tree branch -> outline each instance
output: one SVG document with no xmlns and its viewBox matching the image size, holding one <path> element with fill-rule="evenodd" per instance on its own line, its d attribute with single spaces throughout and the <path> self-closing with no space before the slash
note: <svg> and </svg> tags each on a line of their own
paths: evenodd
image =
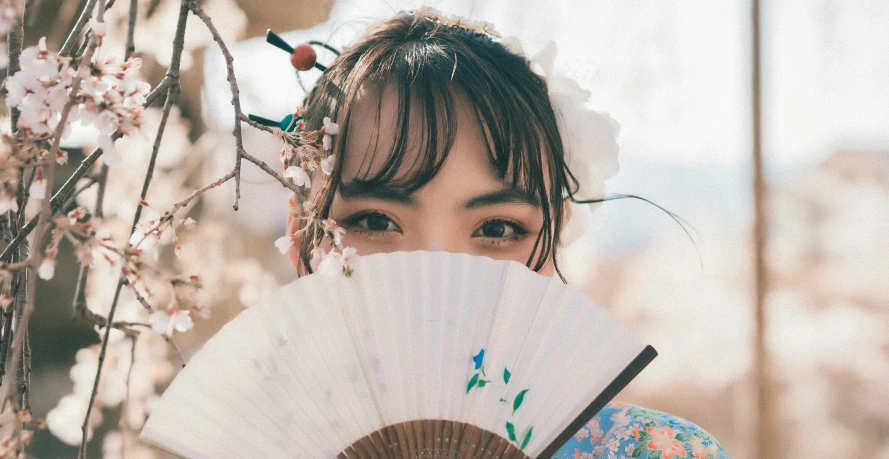
<svg viewBox="0 0 889 459">
<path fill-rule="evenodd" d="M 69 56 L 74 45 L 77 41 L 92 13 L 98 0 L 88 0 L 78 19 L 60 50 L 59 55 L 65 57 Z"/>
<path fill-rule="evenodd" d="M 203 10 L 199 4 L 194 0 L 186 0 L 188 5 L 192 12 L 202 20 L 207 27 L 224 56 L 226 63 L 227 77 L 232 93 L 232 103 L 235 113 L 233 134 L 235 138 L 236 146 L 236 157 L 234 170 L 235 176 L 235 200 L 232 208 L 237 212 L 240 195 L 241 159 L 244 153 L 243 140 L 240 120 L 244 117 L 240 104 L 238 84 L 234 74 L 233 65 L 233 58 L 222 38 L 211 19 Z"/>
</svg>

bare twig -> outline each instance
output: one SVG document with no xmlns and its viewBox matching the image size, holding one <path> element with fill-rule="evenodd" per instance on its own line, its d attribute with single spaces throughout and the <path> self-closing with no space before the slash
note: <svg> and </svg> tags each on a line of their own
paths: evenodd
<svg viewBox="0 0 889 459">
<path fill-rule="evenodd" d="M 6 75 L 12 75 L 18 72 L 21 68 L 19 60 L 23 45 L 24 31 L 23 19 L 20 15 L 14 24 L 12 24 L 7 35 L 8 49 L 8 65 Z M 11 107 L 10 114 L 11 132 L 15 132 L 20 112 L 16 107 Z M 6 93 L 5 87 L 2 92 Z"/>
<path fill-rule="evenodd" d="M 33 26 L 39 17 L 38 14 L 41 8 L 43 1 L 41 0 L 33 0 L 28 4 L 27 13 L 27 18 L 26 22 L 29 27 Z"/>
<path fill-rule="evenodd" d="M 136 288 L 136 286 L 130 283 L 129 280 L 124 277 L 121 281 L 125 285 L 131 287 L 137 299 L 143 307 L 149 311 L 152 310 L 151 306 L 144 297 L 140 294 Z"/>
<path fill-rule="evenodd" d="M 148 7 L 146 11 L 146 18 L 151 18 L 156 10 L 160 3 L 160 0 L 151 0 L 151 2 Z"/>
<path fill-rule="evenodd" d="M 241 110 L 238 85 L 234 74 L 233 63 L 234 60 L 222 38 L 209 16 L 203 10 L 196 0 L 186 0 L 191 11 L 203 21 L 218 45 L 225 58 L 227 71 L 227 79 L 231 88 L 232 96 L 232 103 L 235 114 L 233 134 L 235 138 L 237 155 L 234 168 L 235 178 L 235 200 L 232 208 L 237 212 L 240 196 L 240 188 L 241 166 L 242 155 L 245 151 L 243 146 L 243 142 L 240 119 L 244 116 Z"/>
<path fill-rule="evenodd" d="M 125 48 L 125 55 L 124 60 L 129 59 L 135 51 L 134 36 L 137 16 L 138 8 L 138 0 L 131 0 L 130 3 L 126 43 Z"/>
<path fill-rule="evenodd" d="M 273 134 L 277 134 L 280 129 L 273 127 L 267 126 L 256 122 L 252 120 L 248 117 L 243 114 L 239 115 L 240 120 L 244 122 L 257 129 Z"/>
<path fill-rule="evenodd" d="M 13 332 L 12 326 L 15 310 L 27 302 L 26 289 L 28 270 L 14 273 L 13 284 L 13 295 L 15 299 L 14 303 L 9 305 L 3 313 L 4 321 L 3 325 L 2 340 L 0 343 L 0 380 L 3 380 L 6 373 L 7 358 L 9 349 L 12 342 Z M 20 260 L 26 260 L 28 256 L 29 246 L 26 240 L 24 244 L 20 245 L 15 257 Z"/>
<path fill-rule="evenodd" d="M 30 393 L 31 359 L 31 353 L 29 333 L 30 332 L 26 329 L 19 331 L 25 335 L 23 344 L 22 355 L 22 363 L 19 369 L 18 386 L 18 390 L 22 409 L 26 410 L 30 410 Z"/>
<path fill-rule="evenodd" d="M 77 41 L 92 13 L 98 0 L 88 0 L 83 9 L 80 16 L 68 36 L 60 50 L 59 55 L 65 57 L 69 55 L 74 45 Z"/>
<path fill-rule="evenodd" d="M 128 415 L 130 395 L 130 387 L 133 368 L 135 364 L 136 351 L 136 343 L 137 337 L 132 336 L 130 337 L 131 349 L 131 358 L 127 373 L 125 385 L 126 389 L 125 397 L 121 405 L 121 411 L 119 425 L 121 432 L 121 439 L 120 455 L 121 459 L 126 458 L 127 442 L 129 431 Z"/>
</svg>

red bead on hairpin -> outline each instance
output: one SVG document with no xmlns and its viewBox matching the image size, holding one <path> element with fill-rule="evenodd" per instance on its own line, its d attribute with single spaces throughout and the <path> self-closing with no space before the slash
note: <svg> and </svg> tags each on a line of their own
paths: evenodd
<svg viewBox="0 0 889 459">
<path fill-rule="evenodd" d="M 315 68 L 324 71 L 327 67 L 317 62 L 317 54 L 311 45 L 320 46 L 338 55 L 339 51 L 323 42 L 313 41 L 296 46 L 295 48 L 288 44 L 285 40 L 270 29 L 267 29 L 266 41 L 276 47 L 290 54 L 290 61 L 294 68 L 299 71 L 306 71 Z"/>
</svg>

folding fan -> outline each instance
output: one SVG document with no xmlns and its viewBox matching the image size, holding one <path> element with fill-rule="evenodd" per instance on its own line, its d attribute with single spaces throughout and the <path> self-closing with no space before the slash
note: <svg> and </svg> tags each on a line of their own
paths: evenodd
<svg viewBox="0 0 889 459">
<path fill-rule="evenodd" d="M 312 274 L 285 285 L 232 320 L 193 357 L 156 404 L 141 434 L 142 438 L 182 456 L 200 458 L 384 458 L 549 457 L 657 355 L 652 347 L 644 345 L 605 310 L 560 280 L 536 274 L 520 263 L 446 252 L 400 252 L 360 257 L 351 276 Z"/>
</svg>

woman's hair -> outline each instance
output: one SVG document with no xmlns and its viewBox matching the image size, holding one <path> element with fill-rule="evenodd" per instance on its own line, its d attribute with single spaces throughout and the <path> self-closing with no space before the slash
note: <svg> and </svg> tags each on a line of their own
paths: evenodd
<svg viewBox="0 0 889 459">
<path fill-rule="evenodd" d="M 543 212 L 543 224 L 526 265 L 535 271 L 540 270 L 551 255 L 557 273 L 556 256 L 560 233 L 566 218 L 564 200 L 573 198 L 578 183 L 568 169 L 554 111 L 545 81 L 531 70 L 527 59 L 511 52 L 488 36 L 457 27 L 442 25 L 420 15 L 404 13 L 370 28 L 363 38 L 336 58 L 320 78 L 306 100 L 304 118 L 308 129 L 320 129 L 325 116 L 340 122 L 340 134 L 334 137 L 332 152 L 336 157 L 334 170 L 320 190 L 312 198 L 320 215 L 326 218 L 341 180 L 341 174 L 349 152 L 345 148 L 355 103 L 368 92 L 381 93 L 388 86 L 398 101 L 391 151 L 367 153 L 387 155 L 378 161 L 361 161 L 375 166 L 361 169 L 356 179 L 370 186 L 383 183 L 407 193 L 420 189 L 437 174 L 448 155 L 456 135 L 455 97 L 464 97 L 484 136 L 488 158 L 498 178 L 507 185 L 524 190 L 537 199 Z M 309 265 L 312 235 L 304 233 L 300 249 L 301 270 L 311 272 Z M 410 149 L 420 148 L 419 156 L 409 154 L 408 139 L 411 119 L 420 124 L 419 148 L 412 137 Z M 380 121 L 381 102 L 378 101 L 376 122 Z"/>
</svg>

